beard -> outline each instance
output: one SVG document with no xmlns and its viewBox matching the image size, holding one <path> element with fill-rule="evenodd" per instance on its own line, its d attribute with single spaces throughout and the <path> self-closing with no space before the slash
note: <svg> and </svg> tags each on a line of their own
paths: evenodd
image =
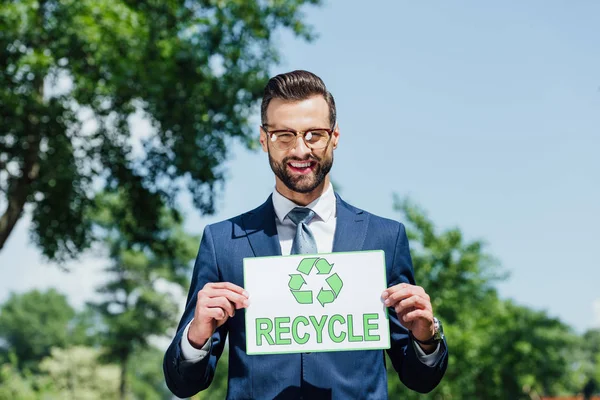
<svg viewBox="0 0 600 400">
<path fill-rule="evenodd" d="M 313 155 L 303 160 L 293 157 L 286 157 L 280 163 L 273 159 L 269 150 L 269 163 L 273 172 L 284 184 L 287 188 L 295 192 L 305 194 L 311 192 L 321 185 L 332 168 L 333 160 L 333 151 L 330 155 L 325 153 L 323 157 L 318 157 Z M 287 167 L 288 163 L 294 161 L 301 162 L 310 160 L 316 162 L 311 173 L 305 174 L 292 175 Z"/>
</svg>

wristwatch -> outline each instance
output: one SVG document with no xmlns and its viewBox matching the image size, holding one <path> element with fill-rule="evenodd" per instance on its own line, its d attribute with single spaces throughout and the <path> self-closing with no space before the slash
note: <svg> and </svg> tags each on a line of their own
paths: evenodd
<svg viewBox="0 0 600 400">
<path fill-rule="evenodd" d="M 434 335 L 429 339 L 425 341 L 418 340 L 412 333 L 409 329 L 409 337 L 413 340 L 421 344 L 425 345 L 429 345 L 436 344 L 444 340 L 444 336 L 442 323 L 434 316 Z"/>
</svg>

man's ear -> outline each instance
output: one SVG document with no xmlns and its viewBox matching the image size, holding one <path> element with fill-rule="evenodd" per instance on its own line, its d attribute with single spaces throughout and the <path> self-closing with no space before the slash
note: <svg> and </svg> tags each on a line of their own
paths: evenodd
<svg viewBox="0 0 600 400">
<path fill-rule="evenodd" d="M 332 140 L 333 144 L 333 149 L 336 149 L 338 145 L 340 132 L 339 131 L 339 124 L 338 126 L 337 122 L 334 130 L 332 134 L 333 136 Z"/>
<path fill-rule="evenodd" d="M 262 127 L 263 126 L 259 127 L 260 135 L 259 141 L 264 152 L 268 152 L 267 144 L 268 136 Z"/>
</svg>

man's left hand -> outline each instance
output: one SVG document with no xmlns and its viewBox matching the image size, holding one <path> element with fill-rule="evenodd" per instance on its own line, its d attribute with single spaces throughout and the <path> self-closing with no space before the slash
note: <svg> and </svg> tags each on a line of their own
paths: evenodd
<svg viewBox="0 0 600 400">
<path fill-rule="evenodd" d="M 432 307 L 430 297 L 422 287 L 405 283 L 403 283 L 387 288 L 382 294 L 385 306 L 394 308 L 398 318 L 401 323 L 406 329 L 410 330 L 415 338 L 421 341 L 426 341 L 432 338 L 435 331 Z M 436 345 L 423 345 L 419 343 L 420 347 L 427 353 L 431 352 L 436 349 Z"/>
</svg>

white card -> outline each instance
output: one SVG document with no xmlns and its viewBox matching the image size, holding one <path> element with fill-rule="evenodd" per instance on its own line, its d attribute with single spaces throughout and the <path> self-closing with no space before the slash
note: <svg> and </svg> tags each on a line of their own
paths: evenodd
<svg viewBox="0 0 600 400">
<path fill-rule="evenodd" d="M 250 297 L 250 306 L 245 310 L 246 333 L 246 350 L 248 355 L 328 351 L 388 349 L 390 345 L 389 323 L 387 311 L 380 296 L 387 287 L 387 282 L 384 252 L 380 250 L 359 252 L 244 258 L 244 286 Z"/>
</svg>

